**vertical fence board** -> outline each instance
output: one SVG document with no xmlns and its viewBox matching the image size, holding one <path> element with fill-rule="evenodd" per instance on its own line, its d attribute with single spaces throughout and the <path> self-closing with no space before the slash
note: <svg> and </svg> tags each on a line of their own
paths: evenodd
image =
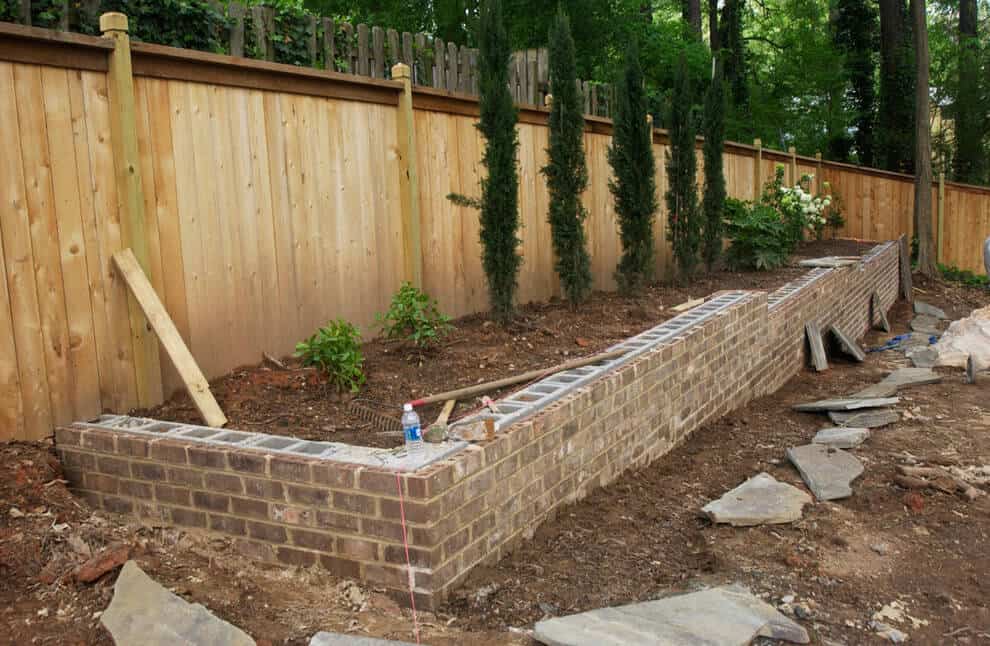
<svg viewBox="0 0 990 646">
<path fill-rule="evenodd" d="M 363 76 L 370 76 L 370 59 L 369 32 L 367 25 L 360 23 L 357 27 L 357 56 L 356 73 Z"/>
<path fill-rule="evenodd" d="M 386 65 L 385 56 L 385 34 L 381 27 L 376 26 L 372 28 L 372 60 L 370 74 L 371 77 L 380 79 L 385 78 L 385 69 Z"/>
<path fill-rule="evenodd" d="M 348 23 L 344 23 L 340 25 L 341 35 L 341 41 L 340 52 L 344 67 L 343 71 L 352 74 L 359 74 L 356 64 L 354 42 L 353 27 Z"/>
<path fill-rule="evenodd" d="M 245 17 L 245 6 L 238 2 L 231 2 L 228 6 L 228 16 L 232 22 L 230 30 L 230 55 L 237 57 L 244 57 Z"/>
</svg>

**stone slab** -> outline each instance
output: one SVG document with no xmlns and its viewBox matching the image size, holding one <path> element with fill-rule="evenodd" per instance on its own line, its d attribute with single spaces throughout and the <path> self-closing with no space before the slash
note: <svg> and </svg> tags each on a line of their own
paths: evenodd
<svg viewBox="0 0 990 646">
<path fill-rule="evenodd" d="M 925 315 L 916 315 L 909 324 L 912 331 L 924 334 L 933 335 L 941 335 L 942 332 L 939 326 L 939 319 Z"/>
<path fill-rule="evenodd" d="M 854 339 L 832 324 L 828 329 L 838 341 L 840 346 L 845 353 L 853 357 L 858 362 L 864 362 L 866 357 L 863 350 Z"/>
<path fill-rule="evenodd" d="M 804 412 L 848 411 L 866 408 L 874 408 L 894 405 L 901 401 L 896 397 L 870 398 L 863 398 L 849 397 L 851 398 L 821 400 L 813 402 L 799 404 L 792 406 L 793 410 Z"/>
<path fill-rule="evenodd" d="M 745 646 L 758 636 L 802 644 L 809 643 L 809 637 L 804 628 L 749 592 L 745 587 L 735 585 L 718 587 L 648 602 L 594 610 L 580 614 L 537 622 L 533 639 L 548 646 L 640 646 L 647 644 L 670 646 Z"/>
<path fill-rule="evenodd" d="M 827 256 L 825 257 L 801 260 L 798 264 L 802 267 L 813 267 L 834 268 L 854 265 L 858 264 L 861 260 L 845 257 Z"/>
<path fill-rule="evenodd" d="M 312 636 L 308 646 L 416 646 L 409 642 L 404 642 L 351 635 L 321 631 Z"/>
<path fill-rule="evenodd" d="M 767 473 L 760 473 L 731 490 L 718 499 L 708 503 L 701 510 L 715 523 L 727 523 L 733 526 L 750 526 L 766 524 L 779 524 L 792 522 L 801 518 L 804 505 L 811 503 L 812 499 L 807 493 L 791 485 L 779 482 Z"/>
<path fill-rule="evenodd" d="M 881 304 L 880 298 L 878 293 L 874 291 L 871 295 L 871 304 L 872 314 L 874 318 L 878 319 L 877 328 L 885 332 L 890 332 L 891 328 L 888 318 Z"/>
<path fill-rule="evenodd" d="M 818 500 L 823 501 L 845 498 L 852 495 L 851 483 L 863 473 L 864 467 L 856 457 L 840 449 L 833 449 L 816 443 L 787 449 L 787 458 L 797 469 L 805 482 Z"/>
<path fill-rule="evenodd" d="M 946 314 L 942 309 L 924 302 L 916 300 L 913 305 L 915 314 L 928 316 L 940 320 L 945 320 L 948 318 Z"/>
<path fill-rule="evenodd" d="M 817 324 L 813 322 L 808 322 L 805 326 L 806 335 L 809 345 L 813 365 L 817 373 L 828 369 L 828 364 L 827 357 L 821 333 Z"/>
<path fill-rule="evenodd" d="M 933 346 L 926 346 L 907 350 L 905 354 L 907 358 L 911 360 L 912 364 L 917 368 L 931 368 L 935 366 L 938 359 L 938 352 Z"/>
<path fill-rule="evenodd" d="M 879 410 L 869 409 L 860 411 L 829 411 L 829 417 L 833 423 L 842 426 L 865 428 L 877 428 L 896 423 L 900 419 L 899 415 L 896 411 L 888 410 Z"/>
<path fill-rule="evenodd" d="M 811 443 L 824 445 L 828 447 L 843 449 L 855 448 L 860 445 L 870 437 L 870 431 L 866 428 L 844 427 L 834 427 L 818 430 Z"/>
<path fill-rule="evenodd" d="M 101 622 L 111 634 L 116 646 L 174 646 L 178 644 L 221 646 L 255 646 L 255 641 L 243 631 L 229 623 L 218 618 L 200 604 L 191 604 L 165 589 L 141 570 L 134 561 L 128 561 L 123 567 L 114 587 L 114 593 L 111 603 L 101 616 Z"/>
<path fill-rule="evenodd" d="M 856 393 L 852 397 L 865 399 L 870 398 L 890 397 L 896 394 L 900 389 L 912 386 L 939 383 L 943 377 L 928 368 L 901 368 L 890 373 L 880 382 Z"/>
</svg>

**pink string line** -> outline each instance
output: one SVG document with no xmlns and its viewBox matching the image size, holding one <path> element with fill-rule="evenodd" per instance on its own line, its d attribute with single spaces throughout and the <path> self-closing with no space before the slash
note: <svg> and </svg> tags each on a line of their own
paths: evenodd
<svg viewBox="0 0 990 646">
<path fill-rule="evenodd" d="M 406 522 L 404 511 L 404 500 L 402 490 L 402 484 L 400 476 L 398 472 L 396 472 L 397 485 L 400 503 L 400 510 L 401 522 L 407 567 L 409 588 L 415 639 L 417 644 L 421 644 L 414 594 L 414 577 L 410 561 Z"/>
</svg>

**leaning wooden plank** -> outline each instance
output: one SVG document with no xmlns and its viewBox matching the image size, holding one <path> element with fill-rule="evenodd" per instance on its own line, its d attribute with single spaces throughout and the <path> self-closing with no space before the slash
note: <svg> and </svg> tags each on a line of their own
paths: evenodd
<svg viewBox="0 0 990 646">
<path fill-rule="evenodd" d="M 148 320 L 184 383 L 196 407 L 208 425 L 214 427 L 223 427 L 228 421 L 209 389 L 209 385 L 168 314 L 130 249 L 124 249 L 113 254 L 114 263 Z"/>
<path fill-rule="evenodd" d="M 874 325 L 884 332 L 890 332 L 891 328 L 885 312 L 882 306 L 879 295 L 875 290 L 871 295 L 871 322 L 878 318 L 879 322 Z"/>
<path fill-rule="evenodd" d="M 812 360 L 816 372 L 821 372 L 828 369 L 828 362 L 820 330 L 817 324 L 813 322 L 808 322 L 805 326 L 806 334 L 811 352 Z"/>
<path fill-rule="evenodd" d="M 866 357 L 865 353 L 855 341 L 835 326 L 831 325 L 829 330 L 839 342 L 842 349 L 845 353 L 853 357 L 857 362 L 864 362 Z"/>
</svg>

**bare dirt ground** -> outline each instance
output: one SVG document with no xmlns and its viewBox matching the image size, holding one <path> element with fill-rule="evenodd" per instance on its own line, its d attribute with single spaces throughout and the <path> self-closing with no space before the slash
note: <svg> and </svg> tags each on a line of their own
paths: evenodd
<svg viewBox="0 0 990 646">
<path fill-rule="evenodd" d="M 822 417 L 789 410 L 794 403 L 857 391 L 903 363 L 903 356 L 887 352 L 869 354 L 865 365 L 834 361 L 828 373 L 800 373 L 781 390 L 697 431 L 667 457 L 558 512 L 557 519 L 540 527 L 534 538 L 493 567 L 477 570 L 439 613 L 419 613 L 423 644 L 531 644 L 525 632 L 539 618 L 652 598 L 706 584 L 740 581 L 775 604 L 788 594 L 795 597 L 788 607 L 818 643 L 884 643 L 867 626 L 874 612 L 896 601 L 903 618 L 886 620 L 921 644 L 986 643 L 990 638 L 990 542 L 990 494 L 969 502 L 960 496 L 932 491 L 904 491 L 892 483 L 895 466 L 909 462 L 990 465 L 990 374 L 975 385 L 964 385 L 960 370 L 941 370 L 944 382 L 903 391 L 902 422 L 879 431 L 856 453 L 867 466 L 850 499 L 810 505 L 800 523 L 757 528 L 716 527 L 699 516 L 699 507 L 761 470 L 801 487 L 799 475 L 784 459 L 785 448 L 807 442 L 827 421 Z M 303 644 L 319 629 L 413 641 L 411 616 L 378 591 L 343 581 L 326 572 L 256 566 L 236 555 L 227 542 L 166 527 L 141 527 L 129 519 L 93 511 L 66 492 L 55 457 L 47 444 L 9 443 L 0 448 L 0 644 L 110 644 L 110 637 L 99 624 L 99 614 L 111 600 L 114 570 L 92 583 L 78 583 L 72 576 L 78 565 L 105 546 L 122 545 L 147 573 L 185 599 L 202 604 L 265 644 Z M 920 297 L 957 317 L 990 302 L 988 292 L 919 280 Z M 900 302 L 891 314 L 895 334 L 905 331 L 911 310 Z M 864 345 L 877 346 L 890 335 L 871 332 Z"/>
<path fill-rule="evenodd" d="M 831 255 L 860 255 L 874 245 L 850 240 L 826 240 L 801 244 L 790 265 L 773 272 L 742 272 L 720 271 L 701 275 L 686 288 L 656 284 L 635 299 L 599 291 L 576 311 L 560 301 L 524 305 L 514 323 L 507 328 L 495 325 L 482 314 L 454 320 L 455 330 L 437 347 L 426 352 L 376 338 L 363 345 L 367 384 L 356 397 L 337 395 L 314 370 L 277 370 L 264 363 L 240 369 L 211 382 L 211 389 L 230 421 L 229 427 L 312 439 L 388 448 L 400 445 L 402 437 L 381 432 L 387 429 L 353 410 L 352 404 L 399 419 L 402 403 L 412 399 L 557 364 L 598 351 L 677 315 L 671 308 L 692 299 L 726 289 L 760 289 L 772 291 L 808 271 L 796 265 L 798 259 Z M 154 418 L 195 424 L 203 423 L 187 395 L 183 392 L 157 408 L 134 413 Z M 478 405 L 477 401 L 458 402 L 452 420 L 468 414 Z M 419 410 L 425 423 L 439 415 L 440 403 Z M 287 365 L 299 367 L 291 358 L 284 358 Z M 504 394 L 495 390 L 493 398 Z"/>
</svg>

